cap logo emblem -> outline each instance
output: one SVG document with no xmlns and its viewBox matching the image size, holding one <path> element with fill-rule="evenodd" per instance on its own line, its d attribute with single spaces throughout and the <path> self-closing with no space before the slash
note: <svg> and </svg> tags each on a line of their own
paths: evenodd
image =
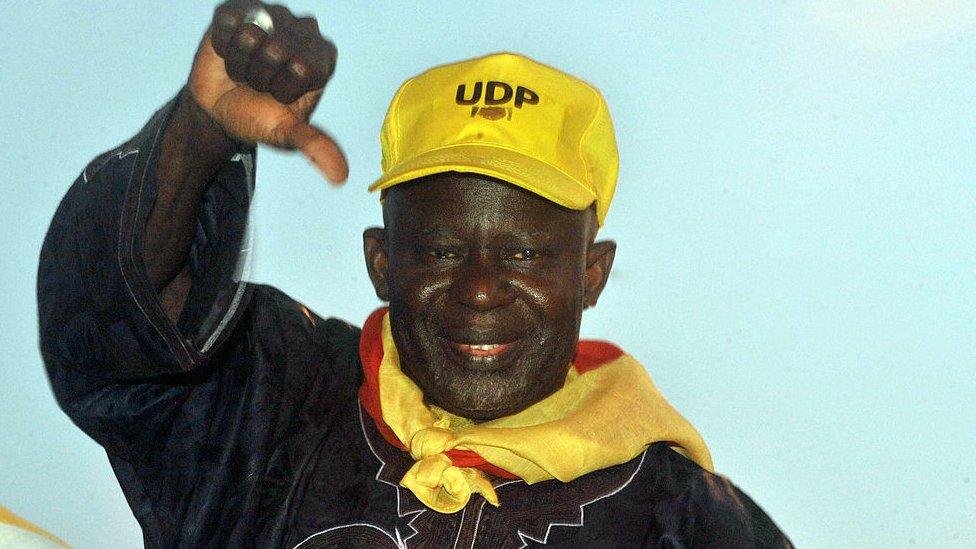
<svg viewBox="0 0 976 549">
<path fill-rule="evenodd" d="M 523 105 L 538 105 L 539 95 L 531 89 L 518 85 L 514 87 L 508 83 L 497 81 L 490 81 L 484 82 L 478 81 L 473 84 L 470 97 L 466 97 L 468 93 L 467 84 L 459 84 L 456 92 L 455 101 L 458 105 L 471 106 L 471 117 L 478 115 L 489 120 L 497 120 L 505 117 L 511 120 L 513 109 L 521 109 Z"/>
</svg>

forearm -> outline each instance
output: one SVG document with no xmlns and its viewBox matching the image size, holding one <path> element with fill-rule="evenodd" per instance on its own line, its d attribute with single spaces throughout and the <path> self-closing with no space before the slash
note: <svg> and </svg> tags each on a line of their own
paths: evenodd
<svg viewBox="0 0 976 549">
<path fill-rule="evenodd" d="M 157 194 L 145 227 L 143 256 L 148 278 L 155 289 L 164 295 L 166 289 L 178 290 L 186 288 L 173 281 L 185 266 L 192 241 L 203 197 L 219 168 L 236 150 L 235 144 L 223 131 L 195 102 L 186 90 L 181 96 L 177 106 L 163 134 L 160 159 L 157 170 Z M 166 302 L 173 296 L 162 295 Z"/>
<path fill-rule="evenodd" d="M 344 181 L 348 168 L 341 150 L 331 138 L 308 122 L 336 63 L 336 47 L 320 35 L 314 18 L 294 16 L 286 7 L 274 7 L 277 32 L 247 22 L 247 14 L 254 4 L 229 1 L 216 9 L 214 23 L 201 42 L 184 92 L 163 136 L 161 154 L 157 175 L 157 195 L 145 228 L 143 244 L 144 264 L 151 284 L 166 303 L 173 303 L 172 287 L 186 287 L 186 261 L 193 237 L 202 199 L 215 174 L 236 148 L 232 135 L 238 140 L 303 151 L 315 165 L 333 181 Z M 180 312 L 167 305 L 167 312 L 174 321 Z"/>
</svg>

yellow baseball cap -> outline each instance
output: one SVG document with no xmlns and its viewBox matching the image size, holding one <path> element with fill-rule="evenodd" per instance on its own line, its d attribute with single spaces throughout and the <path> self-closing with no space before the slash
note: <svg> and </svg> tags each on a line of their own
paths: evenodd
<svg viewBox="0 0 976 549">
<path fill-rule="evenodd" d="M 454 171 L 480 174 L 507 181 L 566 207 L 582 211 L 595 202 L 598 222 L 602 226 L 616 186 L 619 160 L 609 109 L 600 92 L 588 83 L 526 57 L 511 53 L 498 53 L 430 69 L 404 83 L 393 98 L 381 131 L 383 176 L 369 187 L 370 191 L 383 190 L 403 182 L 438 173 Z"/>
</svg>

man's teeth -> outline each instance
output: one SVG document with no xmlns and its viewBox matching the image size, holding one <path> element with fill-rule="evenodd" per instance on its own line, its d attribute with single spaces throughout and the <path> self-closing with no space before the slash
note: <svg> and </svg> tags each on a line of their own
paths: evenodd
<svg viewBox="0 0 976 549">
<path fill-rule="evenodd" d="M 483 358 L 496 356 L 506 351 L 510 344 L 456 344 L 456 348 L 460 351 L 470 356 Z"/>
</svg>

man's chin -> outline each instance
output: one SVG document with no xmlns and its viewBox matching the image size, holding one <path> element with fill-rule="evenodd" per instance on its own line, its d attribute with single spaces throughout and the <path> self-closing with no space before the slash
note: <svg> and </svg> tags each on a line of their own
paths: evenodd
<svg viewBox="0 0 976 549">
<path fill-rule="evenodd" d="M 512 386 L 505 386 L 506 376 L 493 375 L 489 373 L 468 372 L 474 374 L 455 380 L 454 385 L 461 390 L 452 390 L 449 386 L 428 396 L 429 402 L 453 414 L 476 421 L 486 421 L 518 413 L 549 395 L 551 391 L 544 394 L 528 394 L 526 387 Z"/>
<path fill-rule="evenodd" d="M 565 371 L 561 372 L 558 379 L 539 378 L 539 376 L 528 376 L 525 372 L 534 370 L 532 365 L 540 363 L 540 357 L 531 354 L 530 338 L 512 341 L 503 351 L 493 356 L 471 356 L 452 347 L 451 342 L 441 339 L 439 345 L 429 347 L 430 351 L 420 371 L 413 371 L 408 362 L 400 363 L 403 370 L 421 389 L 427 402 L 456 415 L 478 421 L 485 421 L 516 414 L 550 395 L 561 386 L 565 378 Z"/>
</svg>

